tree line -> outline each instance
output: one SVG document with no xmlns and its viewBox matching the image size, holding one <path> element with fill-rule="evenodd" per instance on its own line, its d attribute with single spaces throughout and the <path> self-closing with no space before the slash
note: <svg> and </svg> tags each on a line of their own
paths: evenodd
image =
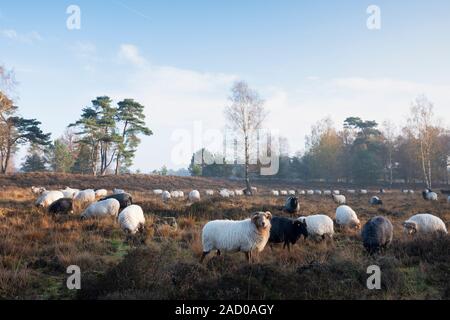
<svg viewBox="0 0 450 320">
<path fill-rule="evenodd" d="M 281 137 L 279 150 L 268 150 L 279 154 L 280 167 L 277 173 L 266 179 L 300 179 L 306 181 L 340 182 L 365 184 L 380 183 L 392 185 L 397 182 L 404 183 L 423 183 L 431 188 L 434 182 L 449 183 L 450 153 L 450 131 L 442 125 L 433 113 L 433 103 L 424 96 L 418 96 L 411 107 L 409 117 L 404 125 L 399 127 L 389 121 L 379 124 L 373 120 L 366 120 L 355 116 L 347 118 L 339 128 L 328 118 L 322 119 L 314 125 L 306 138 L 304 151 L 289 155 L 288 139 Z M 142 135 L 149 136 L 154 133 L 145 124 L 144 106 L 132 99 L 126 99 L 115 104 L 108 96 L 101 96 L 94 99 L 91 104 L 83 109 L 79 119 L 70 124 L 62 136 L 52 141 L 49 134 L 42 131 L 38 120 L 21 117 L 14 97 L 16 82 L 13 72 L 0 65 L 0 173 L 4 174 L 11 170 L 11 162 L 21 145 L 29 144 L 29 150 L 20 170 L 25 172 L 48 171 L 98 175 L 126 173 L 130 171 Z M 261 164 L 250 164 L 250 159 L 257 151 L 257 142 L 253 133 L 263 127 L 268 113 L 264 106 L 265 102 L 256 91 L 243 81 L 238 81 L 232 86 L 228 104 L 223 111 L 228 126 L 243 143 L 243 150 L 236 150 L 236 156 L 245 160 L 244 164 L 226 163 L 225 158 L 223 164 L 206 164 L 203 160 L 206 156 L 218 158 L 205 148 L 193 154 L 188 170 L 190 174 L 212 177 L 236 177 L 245 179 L 247 192 L 251 193 L 250 179 L 259 176 Z M 155 170 L 153 174 L 167 175 L 176 173 L 164 166 L 159 170 Z"/>
<path fill-rule="evenodd" d="M 20 169 L 25 172 L 54 171 L 52 172 L 91 174 L 95 175 L 116 174 L 127 172 L 132 165 L 140 140 L 141 135 L 149 136 L 154 133 L 146 126 L 145 119 L 144 106 L 132 99 L 125 99 L 114 105 L 112 100 L 106 96 L 96 97 L 90 106 L 84 108 L 79 119 L 73 123 L 69 124 L 65 134 L 52 142 L 50 133 L 44 133 L 40 127 L 41 123 L 35 119 L 26 119 L 18 116 L 18 108 L 14 103 L 13 94 L 16 83 L 13 72 L 0 65 L 0 151 L 1 173 L 4 174 L 11 170 L 11 161 L 17 152 L 20 145 L 29 144 L 28 153 Z"/>
<path fill-rule="evenodd" d="M 280 137 L 279 150 L 271 150 L 279 153 L 280 166 L 277 175 L 263 177 L 267 179 L 299 179 L 306 182 L 315 182 L 371 184 L 392 185 L 396 183 L 422 183 L 431 188 L 434 182 L 449 184 L 450 166 L 450 131 L 441 124 L 434 114 L 433 105 L 425 96 L 418 96 L 411 107 L 409 116 L 405 124 L 400 127 L 389 121 L 379 124 L 373 120 L 365 120 L 355 116 L 346 118 L 341 127 L 337 128 L 330 117 L 321 120 L 312 126 L 310 134 L 305 138 L 305 150 L 290 157 L 287 138 Z M 232 163 L 216 164 L 203 160 L 219 157 L 211 151 L 202 149 L 193 154 L 189 168 L 191 175 L 196 176 L 223 177 L 235 177 L 248 179 L 249 175 L 255 178 L 260 178 L 258 173 L 261 164 L 250 166 L 246 160 L 245 165 Z M 244 101 L 237 109 L 243 117 L 227 117 L 232 123 L 243 124 L 254 116 L 250 108 L 252 101 L 251 96 L 255 97 L 258 114 L 265 114 L 260 98 L 253 94 L 249 95 L 242 92 L 240 98 L 236 99 L 236 90 L 243 88 L 241 84 L 234 87 L 230 107 L 225 111 L 225 115 L 229 115 L 229 108 L 236 107 L 236 101 Z M 248 149 L 254 149 L 249 152 L 256 152 L 255 142 L 239 152 L 248 159 Z M 246 135 L 245 130 L 237 128 L 241 135 Z M 257 114 L 256 119 L 261 119 Z"/>
</svg>

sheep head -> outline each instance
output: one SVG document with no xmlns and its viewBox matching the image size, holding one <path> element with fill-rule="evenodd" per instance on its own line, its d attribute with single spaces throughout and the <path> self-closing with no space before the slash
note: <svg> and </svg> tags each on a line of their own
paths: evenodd
<svg viewBox="0 0 450 320">
<path fill-rule="evenodd" d="M 252 221 L 258 229 L 266 229 L 271 227 L 270 219 L 271 220 L 272 219 L 272 215 L 271 213 L 267 211 L 268 212 L 258 212 L 254 213 L 252 217 Z"/>
<path fill-rule="evenodd" d="M 361 228 L 361 223 L 358 219 L 357 221 L 353 223 L 353 227 L 358 230 L 362 229 Z"/>
<path fill-rule="evenodd" d="M 412 221 L 407 221 L 403 223 L 404 231 L 409 235 L 417 233 L 417 223 L 416 223 Z"/>
<path fill-rule="evenodd" d="M 296 219 L 298 220 L 294 220 L 291 222 L 295 225 L 297 233 L 296 231 L 296 233 L 298 238 L 300 238 L 302 234 L 306 239 L 308 235 L 307 228 L 307 224 L 305 219 Z"/>
</svg>

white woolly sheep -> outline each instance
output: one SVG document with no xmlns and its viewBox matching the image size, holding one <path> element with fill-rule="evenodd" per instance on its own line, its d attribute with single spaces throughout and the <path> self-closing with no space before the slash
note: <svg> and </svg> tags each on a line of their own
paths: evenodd
<svg viewBox="0 0 450 320">
<path fill-rule="evenodd" d="M 349 189 L 348 191 L 347 189 L 347 193 L 351 194 L 355 194 L 357 192 L 353 189 Z"/>
<path fill-rule="evenodd" d="M 184 192 L 182 191 L 176 190 L 174 191 L 173 191 L 170 193 L 172 198 L 184 198 Z"/>
<path fill-rule="evenodd" d="M 96 198 L 95 191 L 91 189 L 87 189 L 87 190 L 80 191 L 75 195 L 74 200 L 74 205 L 77 207 L 81 207 L 87 204 L 88 204 L 92 203 L 96 201 Z"/>
<path fill-rule="evenodd" d="M 307 192 L 307 195 L 314 195 L 314 190 L 307 190 L 306 194 Z"/>
<path fill-rule="evenodd" d="M 285 190 L 281 190 L 280 193 L 281 196 L 287 196 L 288 194 L 289 193 Z"/>
<path fill-rule="evenodd" d="M 95 194 L 96 198 L 102 198 L 107 196 L 108 195 L 108 191 L 105 189 L 99 189 L 95 191 Z"/>
<path fill-rule="evenodd" d="M 48 208 L 52 203 L 62 198 L 64 198 L 64 194 L 60 191 L 44 191 L 38 198 L 35 203 L 36 207 Z"/>
<path fill-rule="evenodd" d="M 416 192 L 413 190 L 408 190 L 409 195 L 410 194 L 414 194 Z"/>
<path fill-rule="evenodd" d="M 220 255 L 221 251 L 240 251 L 245 253 L 248 261 L 252 260 L 252 251 L 256 250 L 260 252 L 265 248 L 270 236 L 271 221 L 272 215 L 270 212 L 258 212 L 253 214 L 251 218 L 239 221 L 225 220 L 217 220 L 208 222 L 203 228 L 202 233 L 203 254 L 201 258 L 201 263 L 211 250 L 217 250 L 217 254 Z"/>
<path fill-rule="evenodd" d="M 153 189 L 153 194 L 156 195 L 162 195 L 163 191 L 164 190 L 159 189 L 155 189 L 154 191 Z"/>
<path fill-rule="evenodd" d="M 359 220 L 354 210 L 348 206 L 346 205 L 341 205 L 343 206 L 339 206 L 336 210 L 336 217 L 335 217 L 337 225 L 345 227 L 349 227 L 351 228 L 355 227 L 359 229 L 361 225 Z"/>
<path fill-rule="evenodd" d="M 117 188 L 113 189 L 113 194 L 122 194 L 126 192 L 122 189 L 118 189 Z"/>
<path fill-rule="evenodd" d="M 402 189 L 402 193 L 404 194 L 408 194 L 409 192 L 409 190 L 407 189 Z"/>
<path fill-rule="evenodd" d="M 244 195 L 244 191 L 242 190 L 234 190 L 235 195 L 238 196 L 243 196 Z"/>
<path fill-rule="evenodd" d="M 438 199 L 438 197 L 437 193 L 433 192 L 428 189 L 422 192 L 422 195 L 425 200 L 433 201 L 437 201 Z"/>
<path fill-rule="evenodd" d="M 226 189 L 221 189 L 219 193 L 222 198 L 229 198 L 230 196 L 230 192 Z"/>
<path fill-rule="evenodd" d="M 306 223 L 308 234 L 311 238 L 316 239 L 322 238 L 323 240 L 327 236 L 330 238 L 332 238 L 334 234 L 334 229 L 333 220 L 329 217 L 325 215 L 312 215 L 305 217 L 299 217 L 298 220 Z"/>
<path fill-rule="evenodd" d="M 340 204 L 338 205 L 342 205 L 346 204 L 346 197 L 343 195 L 337 195 L 333 194 L 332 197 L 335 203 Z"/>
<path fill-rule="evenodd" d="M 145 219 L 143 211 L 141 207 L 137 205 L 131 205 L 124 209 L 119 215 L 118 219 L 121 229 L 128 233 L 133 234 L 137 233 L 138 231 L 142 230 L 145 225 Z"/>
<path fill-rule="evenodd" d="M 323 194 L 328 196 L 331 195 L 332 195 L 332 191 L 330 190 L 325 190 L 324 189 Z"/>
<path fill-rule="evenodd" d="M 197 202 L 200 201 L 201 197 L 200 199 L 200 192 L 198 190 L 194 190 L 189 193 L 189 201 L 193 202 Z"/>
<path fill-rule="evenodd" d="M 340 195 L 340 191 L 338 190 L 333 190 L 333 194 L 336 195 Z"/>
<path fill-rule="evenodd" d="M 368 194 L 368 190 L 364 189 L 361 189 L 360 192 L 360 194 Z"/>
<path fill-rule="evenodd" d="M 64 190 L 60 190 L 60 192 L 62 192 L 64 196 L 64 198 L 68 198 L 73 199 L 74 193 L 70 191 Z"/>
<path fill-rule="evenodd" d="M 280 194 L 278 190 L 272 190 L 271 193 L 272 196 L 279 196 Z"/>
<path fill-rule="evenodd" d="M 115 199 L 111 198 L 106 200 L 90 204 L 82 214 L 81 217 L 82 219 L 93 218 L 101 218 L 110 216 L 117 217 L 120 209 L 120 202 Z"/>
<path fill-rule="evenodd" d="M 63 190 L 60 190 L 64 195 L 65 198 L 71 198 L 73 199 L 80 190 L 78 189 L 73 189 L 69 187 L 67 187 Z"/>
<path fill-rule="evenodd" d="M 304 190 L 299 190 L 298 193 L 300 195 L 306 195 L 306 191 Z"/>
<path fill-rule="evenodd" d="M 165 202 L 169 201 L 170 200 L 172 196 L 170 192 L 166 191 L 164 191 L 161 196 L 162 196 L 162 200 Z"/>
<path fill-rule="evenodd" d="M 445 224 L 439 217 L 426 213 L 418 214 L 413 216 L 407 220 L 403 223 L 404 231 L 409 234 L 421 233 L 421 234 L 425 233 L 429 233 L 440 232 L 447 233 L 447 229 Z"/>
<path fill-rule="evenodd" d="M 205 193 L 206 196 L 214 196 L 214 190 L 206 190 Z"/>
<path fill-rule="evenodd" d="M 317 195 L 322 195 L 322 191 L 320 190 L 314 190 L 314 194 Z"/>
</svg>

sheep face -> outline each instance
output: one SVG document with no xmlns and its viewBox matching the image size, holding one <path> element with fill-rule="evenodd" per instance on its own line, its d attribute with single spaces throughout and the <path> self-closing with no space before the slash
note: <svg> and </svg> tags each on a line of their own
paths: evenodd
<svg viewBox="0 0 450 320">
<path fill-rule="evenodd" d="M 270 221 L 272 218 L 272 214 L 269 212 L 258 212 L 252 215 L 252 222 L 254 223 L 258 230 L 264 230 L 270 228 L 271 224 Z"/>
<path fill-rule="evenodd" d="M 417 233 L 417 224 L 414 222 L 404 222 L 403 225 L 405 233 L 408 233 L 406 234 L 411 235 Z"/>
<path fill-rule="evenodd" d="M 293 208 L 297 208 L 298 206 L 298 198 L 296 197 L 292 197 L 290 200 L 290 206 Z"/>
<path fill-rule="evenodd" d="M 307 224 L 305 219 L 299 220 L 298 218 L 297 220 L 293 220 L 293 222 L 292 222 L 295 226 L 296 234 L 298 240 L 302 234 L 306 240 L 308 235 L 307 228 Z"/>
<path fill-rule="evenodd" d="M 359 230 L 361 229 L 361 223 L 358 219 L 358 221 L 352 223 L 351 227 L 356 229 Z"/>
</svg>

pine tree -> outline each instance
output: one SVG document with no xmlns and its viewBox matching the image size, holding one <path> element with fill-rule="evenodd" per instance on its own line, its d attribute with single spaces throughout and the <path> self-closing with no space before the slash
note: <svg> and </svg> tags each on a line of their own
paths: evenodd
<svg viewBox="0 0 450 320">
<path fill-rule="evenodd" d="M 129 168 L 132 164 L 137 148 L 141 141 L 137 135 L 142 134 L 148 136 L 152 135 L 154 133 L 146 126 L 145 121 L 144 106 L 136 102 L 132 99 L 126 99 L 118 103 L 117 116 L 118 121 L 121 123 L 122 127 L 120 141 L 118 144 L 118 149 L 116 159 L 116 165 L 115 174 L 118 175 L 121 171 L 121 166 Z"/>
</svg>

